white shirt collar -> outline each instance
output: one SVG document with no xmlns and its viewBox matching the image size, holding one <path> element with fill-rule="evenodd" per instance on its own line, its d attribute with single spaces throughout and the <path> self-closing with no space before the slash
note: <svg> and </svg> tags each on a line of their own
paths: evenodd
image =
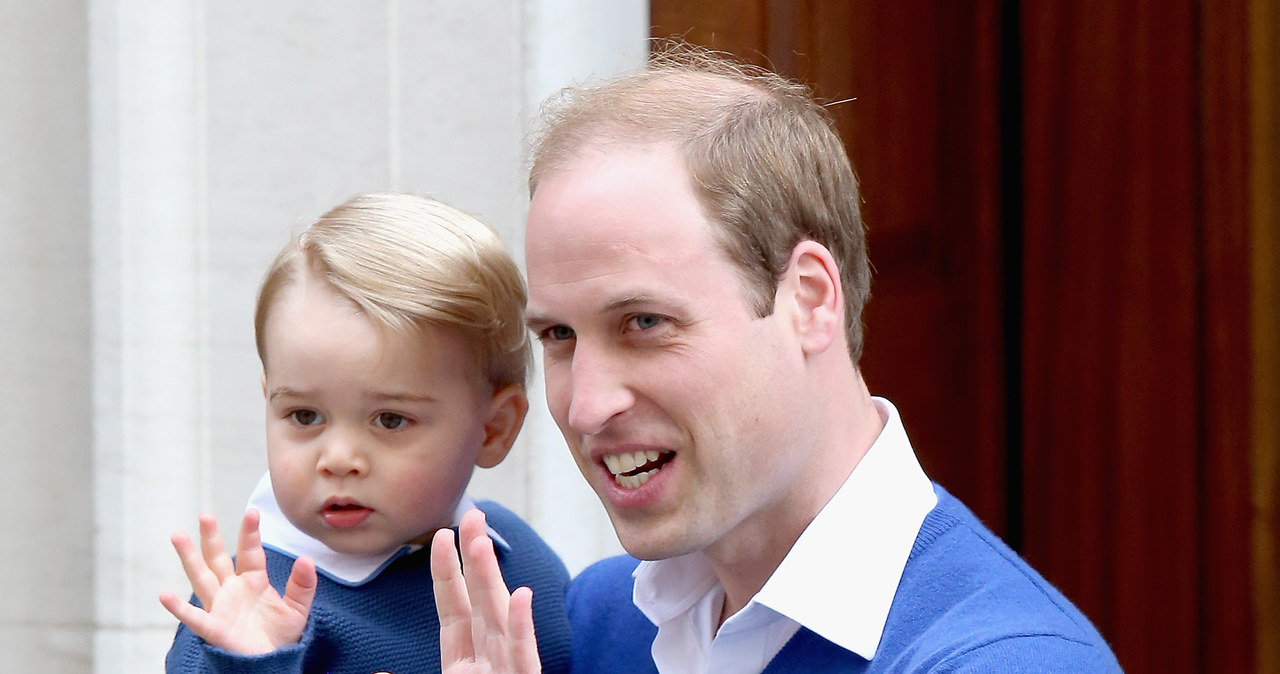
<svg viewBox="0 0 1280 674">
<path fill-rule="evenodd" d="M 264 546 L 295 558 L 305 555 L 314 559 L 318 571 L 335 582 L 350 586 L 359 586 L 372 580 L 395 559 L 421 549 L 422 545 L 407 544 L 388 553 L 367 555 L 340 553 L 295 527 L 282 512 L 274 495 L 268 472 L 260 479 L 249 500 L 247 508 L 256 508 L 260 515 L 260 534 Z M 455 510 L 452 525 L 457 526 L 463 514 L 475 506 L 475 502 L 464 492 Z M 487 532 L 497 546 L 509 551 L 511 546 L 489 526 Z"/>
<path fill-rule="evenodd" d="M 767 628 L 782 641 L 764 653 L 761 668 L 778 652 L 795 629 L 779 631 L 774 623 L 780 620 L 806 627 L 826 639 L 869 660 L 874 656 L 906 561 L 925 516 L 938 502 L 931 483 L 919 465 L 895 407 L 885 399 L 873 398 L 886 421 L 884 429 L 841 488 L 813 520 L 754 599 L 720 629 L 723 633 L 732 621 L 734 630 Z M 710 592 L 722 592 L 705 556 L 700 552 L 676 558 L 642 563 L 635 570 L 634 603 L 660 630 L 654 646 L 655 660 L 680 661 L 671 654 L 660 654 L 664 641 L 683 651 L 679 657 L 705 657 L 713 644 L 687 637 L 663 639 L 663 630 L 699 630 L 705 621 L 700 617 Z"/>
<path fill-rule="evenodd" d="M 932 484 L 918 463 L 896 409 L 887 400 L 875 399 L 887 419 L 883 431 L 844 484 L 803 533 L 755 599 L 828 640 L 869 660 L 876 651 L 899 581 L 924 518 L 938 503 Z"/>
</svg>

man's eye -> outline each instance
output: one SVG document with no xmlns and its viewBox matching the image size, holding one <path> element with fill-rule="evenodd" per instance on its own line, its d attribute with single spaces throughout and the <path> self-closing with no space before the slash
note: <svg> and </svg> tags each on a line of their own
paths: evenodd
<svg viewBox="0 0 1280 674">
<path fill-rule="evenodd" d="M 648 330 L 658 326 L 661 322 L 661 318 L 651 314 L 639 314 L 631 318 L 631 321 L 638 330 Z"/>
<path fill-rule="evenodd" d="M 389 430 L 395 430 L 400 428 L 407 424 L 407 419 L 401 414 L 390 412 L 381 412 L 375 418 L 376 425 Z"/>
<path fill-rule="evenodd" d="M 563 325 L 555 325 L 545 330 L 542 335 L 543 339 L 554 341 L 562 341 L 572 339 L 575 335 L 573 330 L 567 326 Z"/>
<path fill-rule="evenodd" d="M 306 409 L 291 411 L 288 417 L 301 426 L 309 426 L 320 422 L 321 418 L 317 411 Z"/>
</svg>

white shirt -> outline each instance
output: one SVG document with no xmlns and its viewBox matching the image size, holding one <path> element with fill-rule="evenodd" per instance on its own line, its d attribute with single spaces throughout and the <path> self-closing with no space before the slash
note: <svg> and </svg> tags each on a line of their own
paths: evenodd
<svg viewBox="0 0 1280 674">
<path fill-rule="evenodd" d="M 762 588 L 748 604 L 715 630 L 725 593 L 702 552 L 665 560 L 641 562 L 634 573 L 633 603 L 659 628 L 651 650 L 659 672 L 690 674 L 755 674 L 761 672 L 801 626 L 869 660 L 876 651 L 899 581 L 922 522 L 938 501 L 931 483 L 919 465 L 894 405 L 883 398 L 872 398 L 886 421 L 884 429 L 843 485 L 809 525 Z"/>
<path fill-rule="evenodd" d="M 338 583 L 349 586 L 359 586 L 372 580 L 395 559 L 421 549 L 423 545 L 407 544 L 383 554 L 361 555 L 337 552 L 294 526 L 281 511 L 273 492 L 269 472 L 260 479 L 246 507 L 257 509 L 260 515 L 260 535 L 264 546 L 295 558 L 305 555 L 315 560 L 318 572 Z M 457 527 L 463 514 L 475 506 L 474 501 L 464 492 L 455 510 L 452 525 Z M 487 532 L 495 544 L 509 551 L 509 545 L 493 528 L 487 528 Z"/>
</svg>

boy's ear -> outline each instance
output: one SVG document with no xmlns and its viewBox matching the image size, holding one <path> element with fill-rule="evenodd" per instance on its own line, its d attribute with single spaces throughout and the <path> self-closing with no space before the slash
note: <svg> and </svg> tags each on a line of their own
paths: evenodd
<svg viewBox="0 0 1280 674">
<path fill-rule="evenodd" d="M 265 399 L 267 395 L 267 391 L 266 374 L 264 370 L 261 376 L 261 385 L 264 398 Z"/>
<path fill-rule="evenodd" d="M 839 341 L 843 333 L 843 297 L 839 271 L 832 255 L 826 247 L 814 241 L 800 241 L 793 250 L 782 284 L 788 292 L 778 299 L 787 299 L 787 305 L 775 309 L 784 309 L 791 312 L 801 347 L 807 356 L 823 352 Z"/>
<path fill-rule="evenodd" d="M 523 387 L 518 385 L 510 385 L 494 393 L 490 401 L 484 427 L 484 439 L 475 463 L 480 468 L 490 468 L 499 464 L 509 452 L 522 426 L 529 408 L 529 403 Z"/>
</svg>

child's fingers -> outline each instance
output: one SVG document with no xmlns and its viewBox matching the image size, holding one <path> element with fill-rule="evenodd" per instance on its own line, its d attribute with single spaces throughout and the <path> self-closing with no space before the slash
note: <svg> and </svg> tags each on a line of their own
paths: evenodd
<svg viewBox="0 0 1280 674">
<path fill-rule="evenodd" d="M 316 592 L 318 582 L 315 564 L 309 557 L 304 556 L 297 559 L 294 564 L 287 582 L 283 599 L 300 615 L 308 615 Z"/>
<path fill-rule="evenodd" d="M 460 529 L 465 571 L 464 578 L 472 609 L 472 631 L 477 660 L 486 660 L 498 671 L 507 671 L 510 666 L 510 647 L 508 629 L 508 611 L 511 595 L 504 583 L 497 562 L 492 541 L 485 532 L 483 514 L 478 511 L 471 511 L 464 515 Z"/>
<path fill-rule="evenodd" d="M 509 623 L 513 671 L 534 673 L 542 671 L 538 653 L 532 613 L 532 590 L 527 587 L 519 587 L 512 593 L 509 608 Z"/>
<path fill-rule="evenodd" d="M 209 614 L 172 593 L 164 592 L 159 597 L 161 604 L 176 618 L 188 627 L 195 635 L 208 639 L 211 619 Z"/>
<path fill-rule="evenodd" d="M 451 663 L 473 661 L 475 656 L 471 625 L 471 607 L 453 539 L 453 532 L 449 529 L 442 529 L 433 536 L 431 554 L 431 568 L 434 586 L 434 593 L 440 625 L 440 641 L 441 663 L 447 666 Z"/>
<path fill-rule="evenodd" d="M 210 512 L 199 515 L 199 522 L 201 537 L 201 548 L 206 562 L 209 568 L 217 577 L 220 582 L 235 574 L 234 564 L 229 554 L 227 553 L 218 529 L 216 519 Z"/>
<path fill-rule="evenodd" d="M 258 512 L 251 508 L 246 511 L 243 519 L 238 541 L 235 565 L 238 573 L 244 573 L 248 571 L 266 571 L 266 559 L 260 536 L 259 527 L 260 518 Z"/>
<path fill-rule="evenodd" d="M 210 608 L 220 586 L 220 581 L 209 567 L 205 558 L 195 544 L 185 532 L 179 531 L 172 535 L 171 542 L 181 561 L 185 572 L 192 586 L 193 592 L 206 609 Z"/>
</svg>

